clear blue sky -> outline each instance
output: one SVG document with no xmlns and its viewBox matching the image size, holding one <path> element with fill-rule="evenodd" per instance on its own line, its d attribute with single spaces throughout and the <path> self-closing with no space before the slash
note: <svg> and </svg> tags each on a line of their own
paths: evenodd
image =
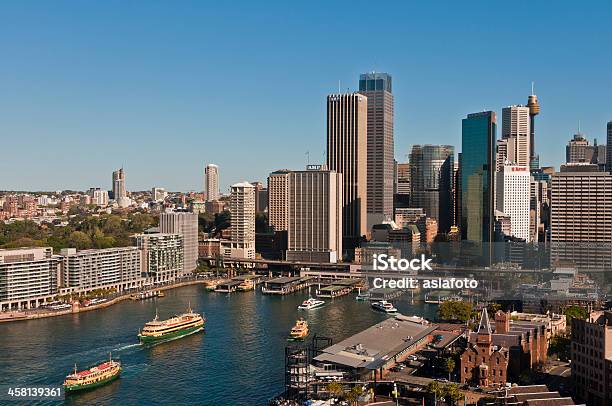
<svg viewBox="0 0 612 406">
<path fill-rule="evenodd" d="M 489 109 L 499 112 L 505 105 L 525 103 L 533 79 L 543 109 L 537 120 L 537 148 L 543 165 L 558 165 L 564 158 L 564 148 L 580 120 L 586 136 L 605 144 L 605 124 L 612 119 L 612 2 L 606 1 L 518 1 L 512 2 L 368 2 L 355 1 L 263 2 L 145 1 L 3 2 L 0 6 L 0 189 L 27 190 L 85 189 L 91 186 L 110 188 L 112 170 L 124 166 L 129 191 L 159 186 L 172 190 L 202 190 L 203 165 L 209 161 L 220 165 L 223 190 L 238 180 L 264 180 L 270 171 L 280 168 L 301 169 L 309 150 L 312 163 L 323 160 L 325 140 L 325 96 L 338 88 L 356 90 L 359 73 L 376 70 L 394 75 L 396 159 L 403 161 L 411 145 L 418 143 L 447 143 L 461 149 L 461 120 L 467 113 Z"/>
</svg>

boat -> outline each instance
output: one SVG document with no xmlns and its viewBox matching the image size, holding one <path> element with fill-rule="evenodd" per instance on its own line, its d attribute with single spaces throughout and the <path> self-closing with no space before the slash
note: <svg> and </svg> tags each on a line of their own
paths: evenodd
<svg viewBox="0 0 612 406">
<path fill-rule="evenodd" d="M 310 298 L 302 302 L 303 303 L 298 306 L 298 309 L 303 310 L 308 310 L 312 309 L 317 308 L 325 304 L 325 301 L 318 299 L 310 297 Z"/>
<path fill-rule="evenodd" d="M 194 313 L 189 306 L 186 313 L 181 314 L 166 320 L 159 320 L 157 313 L 153 320 L 145 324 L 144 328 L 140 331 L 138 335 L 140 342 L 144 344 L 172 339 L 182 337 L 200 331 L 204 329 L 205 318 L 200 314 Z"/>
<path fill-rule="evenodd" d="M 255 285 L 253 281 L 248 279 L 246 280 L 245 280 L 237 286 L 237 290 L 240 291 L 244 292 L 247 291 L 254 290 Z"/>
<path fill-rule="evenodd" d="M 158 297 L 161 298 L 165 297 L 166 296 L 164 292 L 162 291 L 158 291 Z"/>
<path fill-rule="evenodd" d="M 291 328 L 290 334 L 288 339 L 291 340 L 303 340 L 309 333 L 308 322 L 302 319 L 301 319 L 296 322 L 296 323 L 292 329 Z"/>
<path fill-rule="evenodd" d="M 150 290 L 152 291 L 145 291 L 134 294 L 129 297 L 133 300 L 143 300 L 156 297 L 162 297 L 166 295 L 161 292 L 162 291 L 156 291 Z"/>
<path fill-rule="evenodd" d="M 76 363 L 73 373 L 67 375 L 63 384 L 66 393 L 92 389 L 106 384 L 118 378 L 121 371 L 121 362 L 112 359 L 112 356 L 109 355 L 109 360 L 91 368 L 83 371 L 77 371 Z"/>
<path fill-rule="evenodd" d="M 397 309 L 389 302 L 385 300 L 380 300 L 382 301 L 374 302 L 370 306 L 376 310 L 382 311 L 386 313 L 393 313 L 397 312 Z"/>
<path fill-rule="evenodd" d="M 355 299 L 358 301 L 369 301 L 370 299 L 370 293 L 368 292 L 363 293 L 361 292 L 361 288 L 358 289 L 358 294 Z"/>
</svg>

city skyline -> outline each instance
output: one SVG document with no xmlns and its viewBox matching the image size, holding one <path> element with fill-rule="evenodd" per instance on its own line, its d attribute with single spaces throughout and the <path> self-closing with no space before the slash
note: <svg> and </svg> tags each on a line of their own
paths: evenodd
<svg viewBox="0 0 612 406">
<path fill-rule="evenodd" d="M 5 147 L 13 152 L 0 163 L 0 173 L 19 167 L 18 173 L 0 180 L 0 189 L 23 190 L 87 189 L 92 186 L 107 188 L 107 173 L 122 165 L 130 175 L 129 190 L 145 190 L 156 184 L 172 191 L 200 191 L 202 164 L 215 161 L 223 170 L 221 190 L 227 194 L 230 185 L 245 178 L 244 168 L 234 162 L 250 162 L 249 180 L 264 180 L 269 172 L 284 167 L 298 168 L 307 162 L 306 151 L 313 163 L 324 163 L 325 137 L 325 96 L 341 87 L 342 92 L 358 90 L 359 74 L 373 71 L 390 73 L 394 78 L 396 159 L 403 163 L 413 144 L 452 144 L 458 153 L 461 140 L 460 119 L 469 113 L 490 109 L 501 115 L 502 107 L 526 103 L 532 80 L 542 108 L 537 120 L 536 149 L 542 165 L 561 165 L 565 140 L 575 132 L 580 119 L 585 136 L 605 144 L 606 124 L 612 117 L 603 90 L 612 86 L 612 80 L 606 73 L 611 57 L 599 49 L 612 29 L 606 24 L 611 8 L 606 2 L 590 9 L 567 4 L 558 7 L 552 20 L 547 5 L 530 5 L 530 19 L 518 18 L 520 10 L 448 4 L 439 10 L 425 5 L 397 5 L 380 31 L 387 41 L 378 41 L 352 27 L 348 20 L 362 12 L 366 4 L 330 7 L 324 19 L 315 8 L 292 9 L 279 4 L 274 10 L 245 8 L 243 16 L 232 7 L 218 5 L 210 9 L 194 5 L 126 9 L 100 5 L 43 7 L 5 6 L 8 23 L 3 25 L 0 47 L 7 56 L 0 83 L 11 98 L 1 102 L 1 132 L 7 135 Z M 491 13 L 499 25 L 512 21 L 502 35 L 485 22 Z M 335 35 L 346 47 L 321 44 L 321 36 Z M 275 16 L 283 21 L 278 28 L 254 29 Z M 309 15 L 319 21 L 338 20 L 328 27 L 306 25 Z M 377 49 L 369 55 L 354 52 L 354 44 Z M 278 38 L 276 29 L 289 28 L 292 40 Z M 183 158 L 169 162 L 167 154 L 169 145 Z M 286 154 L 266 154 L 275 145 L 285 145 Z M 154 23 L 162 14 L 169 24 L 163 32 Z M 232 78 L 231 82 L 209 80 L 220 73 Z M 113 19 L 113 34 L 105 32 L 107 18 Z M 588 20 L 573 31 L 558 29 Z M 288 88 L 301 97 L 286 97 L 283 92 Z M 440 23 L 432 34 L 430 24 L 434 17 Z M 257 44 L 267 44 L 255 54 L 250 50 Z M 215 55 L 220 62 L 208 63 L 207 55 Z M 71 179 L 57 181 L 63 173 L 71 173 Z M 260 101 L 244 104 L 255 93 Z M 69 153 L 71 159 L 48 160 Z M 275 112 L 275 122 L 268 119 L 270 110 Z M 367 9 L 376 16 L 384 11 Z M 83 18 L 75 20 L 68 10 Z M 282 86 L 269 86 L 273 79 Z M 32 53 L 24 49 L 46 49 Z"/>
</svg>

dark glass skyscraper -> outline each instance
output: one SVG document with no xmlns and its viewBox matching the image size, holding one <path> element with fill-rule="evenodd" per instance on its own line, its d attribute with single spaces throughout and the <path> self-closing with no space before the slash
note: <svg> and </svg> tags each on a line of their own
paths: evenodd
<svg viewBox="0 0 612 406">
<path fill-rule="evenodd" d="M 453 222 L 452 216 L 453 210 L 453 198 L 452 194 L 453 188 L 454 147 L 449 145 L 413 145 L 410 157 L 411 182 L 410 207 L 423 208 L 428 217 L 435 219 L 438 223 L 438 231 L 444 233 L 448 232 Z"/>
<path fill-rule="evenodd" d="M 462 142 L 461 169 L 461 227 L 462 239 L 476 242 L 489 243 L 493 241 L 494 213 L 494 179 L 495 165 L 496 113 L 491 111 L 469 114 L 462 122 Z"/>
<path fill-rule="evenodd" d="M 368 228 L 374 225 L 393 218 L 393 209 L 394 131 L 393 125 L 394 117 L 394 100 L 392 92 L 392 78 L 390 74 L 373 72 L 360 75 L 359 86 L 359 92 L 367 97 L 368 116 L 367 121 L 367 218 Z"/>
</svg>

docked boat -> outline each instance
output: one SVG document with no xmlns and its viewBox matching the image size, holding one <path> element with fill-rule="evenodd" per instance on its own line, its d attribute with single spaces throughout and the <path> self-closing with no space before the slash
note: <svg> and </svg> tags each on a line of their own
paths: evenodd
<svg viewBox="0 0 612 406">
<path fill-rule="evenodd" d="M 189 307 L 186 313 L 176 316 L 166 320 L 159 320 L 157 313 L 154 320 L 146 323 L 144 327 L 140 332 L 138 336 L 141 343 L 148 343 L 162 341 L 182 337 L 203 330 L 204 328 L 205 319 L 201 314 L 195 313 Z"/>
<path fill-rule="evenodd" d="M 370 299 L 370 294 L 368 293 L 360 293 L 354 298 L 358 301 L 369 301 Z"/>
<path fill-rule="evenodd" d="M 111 356 L 109 356 L 109 360 L 91 368 L 83 371 L 77 371 L 76 365 L 73 373 L 67 375 L 63 384 L 66 393 L 92 389 L 106 384 L 118 378 L 121 371 L 121 365 L 120 361 L 113 360 Z"/>
<path fill-rule="evenodd" d="M 381 311 L 387 313 L 396 313 L 397 309 L 389 302 L 385 300 L 380 300 L 382 301 L 374 302 L 370 306 L 376 310 Z"/>
<path fill-rule="evenodd" d="M 309 333 L 308 322 L 302 319 L 301 319 L 296 322 L 296 323 L 292 329 L 291 328 L 290 334 L 288 339 L 291 340 L 302 340 L 306 338 L 306 337 Z"/>
<path fill-rule="evenodd" d="M 129 297 L 133 300 L 144 300 L 146 299 L 166 296 L 160 291 L 156 291 L 150 290 L 152 291 L 145 291 L 134 294 Z"/>
<path fill-rule="evenodd" d="M 298 306 L 298 309 L 303 310 L 308 310 L 312 309 L 317 308 L 324 305 L 325 301 L 311 297 L 311 298 L 308 299 L 302 302 L 303 303 Z"/>
<path fill-rule="evenodd" d="M 238 284 L 237 290 L 243 292 L 253 290 L 255 286 L 253 281 L 249 280 L 244 280 L 239 286 Z"/>
</svg>

